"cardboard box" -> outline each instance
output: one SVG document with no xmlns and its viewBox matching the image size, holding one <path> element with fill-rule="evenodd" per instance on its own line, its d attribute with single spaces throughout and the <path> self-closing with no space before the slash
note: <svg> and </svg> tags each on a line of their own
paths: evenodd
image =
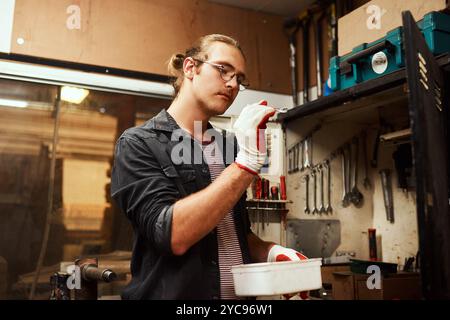
<svg viewBox="0 0 450 320">
<path fill-rule="evenodd" d="M 446 8 L 446 0 L 410 0 L 406 1 L 402 0 L 372 0 L 346 15 L 338 20 L 338 55 L 341 56 L 350 52 L 355 47 L 363 43 L 368 43 L 384 37 L 387 32 L 402 25 L 401 11 L 410 10 L 416 21 L 422 19 L 424 15 L 432 11 L 439 11 Z"/>
</svg>

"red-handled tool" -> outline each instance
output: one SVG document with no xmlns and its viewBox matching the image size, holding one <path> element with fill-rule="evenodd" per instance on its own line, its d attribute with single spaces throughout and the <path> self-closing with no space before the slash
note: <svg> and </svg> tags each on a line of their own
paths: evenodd
<svg viewBox="0 0 450 320">
<path fill-rule="evenodd" d="M 269 198 L 269 184 L 270 184 L 269 180 L 265 179 L 263 179 L 263 192 L 262 197 L 264 200 L 268 200 Z"/>
<path fill-rule="evenodd" d="M 255 190 L 255 198 L 257 199 L 261 199 L 262 189 L 262 181 L 260 177 L 259 176 L 256 180 L 255 185 L 256 183 Z"/>
<path fill-rule="evenodd" d="M 279 191 L 277 186 L 272 186 L 271 189 L 271 196 L 272 200 L 279 200 Z"/>
<path fill-rule="evenodd" d="M 281 200 L 287 200 L 286 191 L 286 189 L 285 176 L 280 176 L 280 184 Z"/>
<path fill-rule="evenodd" d="M 280 176 L 280 199 L 283 200 L 287 200 L 285 176 Z M 280 212 L 281 214 L 281 220 L 282 218 L 284 228 L 286 228 L 286 225 L 287 211 L 283 209 L 285 209 L 285 203 L 282 203 L 281 206 L 282 211 Z"/>
</svg>

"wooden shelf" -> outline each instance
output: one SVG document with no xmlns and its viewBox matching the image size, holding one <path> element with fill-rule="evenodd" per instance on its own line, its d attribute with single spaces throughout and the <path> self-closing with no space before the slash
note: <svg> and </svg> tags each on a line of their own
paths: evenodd
<svg viewBox="0 0 450 320">
<path fill-rule="evenodd" d="M 264 203 L 292 203 L 292 201 L 290 200 L 281 200 L 259 199 L 248 199 L 247 202 Z"/>
</svg>

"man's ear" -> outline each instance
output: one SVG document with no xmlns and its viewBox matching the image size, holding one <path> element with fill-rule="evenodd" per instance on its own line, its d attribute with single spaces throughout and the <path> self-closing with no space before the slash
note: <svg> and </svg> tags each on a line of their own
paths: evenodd
<svg viewBox="0 0 450 320">
<path fill-rule="evenodd" d="M 185 77 L 191 80 L 192 80 L 195 71 L 194 69 L 196 66 L 195 62 L 192 57 L 186 57 L 183 63 L 183 72 Z"/>
</svg>

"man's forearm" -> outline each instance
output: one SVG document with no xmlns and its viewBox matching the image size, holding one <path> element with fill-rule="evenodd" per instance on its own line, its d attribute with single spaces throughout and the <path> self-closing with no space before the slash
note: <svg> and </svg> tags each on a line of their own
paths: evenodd
<svg viewBox="0 0 450 320">
<path fill-rule="evenodd" d="M 177 255 L 182 255 L 193 245 L 214 229 L 223 218 L 234 206 L 248 187 L 255 176 L 234 164 L 234 162 L 224 170 L 220 176 L 215 179 L 213 183 L 206 188 L 176 202 L 174 206 L 173 214 L 171 244 L 173 253 Z"/>
<path fill-rule="evenodd" d="M 251 261 L 255 263 L 260 262 L 267 262 L 268 253 L 269 253 L 271 247 L 275 245 L 275 243 L 271 242 L 264 241 L 257 236 L 253 233 L 252 232 L 247 235 L 247 238 Z"/>
</svg>

